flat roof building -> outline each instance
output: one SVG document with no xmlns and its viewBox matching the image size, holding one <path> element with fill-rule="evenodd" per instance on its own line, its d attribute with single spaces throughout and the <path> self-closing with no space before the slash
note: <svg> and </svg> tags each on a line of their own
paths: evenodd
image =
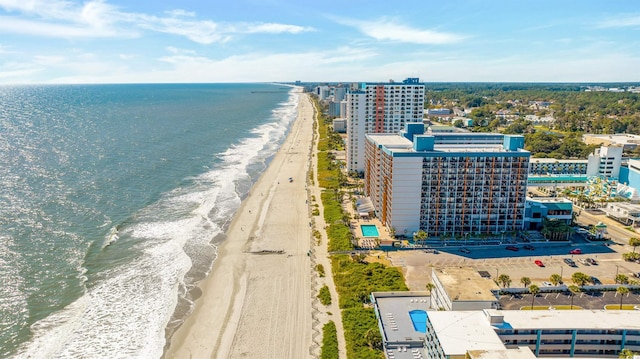
<svg viewBox="0 0 640 359">
<path fill-rule="evenodd" d="M 481 356 L 483 358 L 531 358 L 526 348 L 537 357 L 569 357 L 616 358 L 623 348 L 635 351 L 640 351 L 640 311 L 570 310 L 493 310 L 489 309 L 469 311 L 439 311 L 425 308 L 425 301 L 429 297 L 407 292 L 383 293 L 374 292 L 372 296 L 374 308 L 382 335 L 385 354 L 387 358 L 407 359 L 412 358 L 449 359 Z"/>
<path fill-rule="evenodd" d="M 523 224 L 526 189 L 530 153 L 523 149 L 525 137 L 486 133 L 435 133 L 425 136 L 423 123 L 411 123 L 399 134 L 370 134 L 366 136 L 365 153 L 365 192 L 372 200 L 377 218 L 386 226 L 394 229 L 398 235 L 409 235 L 421 229 L 430 236 L 443 239 L 483 234 L 491 234 L 520 230 Z"/>
<path fill-rule="evenodd" d="M 451 310 L 467 310 L 490 309 L 498 307 L 498 299 L 495 293 L 500 290 L 491 278 L 483 278 L 475 269 L 464 267 L 457 268 L 451 267 L 449 268 L 432 269 L 432 281 L 434 288 L 431 292 L 431 306 L 436 309 Z"/>
</svg>

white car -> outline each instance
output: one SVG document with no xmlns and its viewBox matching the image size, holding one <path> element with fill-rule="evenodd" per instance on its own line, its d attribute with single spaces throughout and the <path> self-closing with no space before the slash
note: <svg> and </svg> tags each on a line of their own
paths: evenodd
<svg viewBox="0 0 640 359">
<path fill-rule="evenodd" d="M 546 282 L 542 282 L 542 285 L 545 287 L 551 287 L 554 285 L 550 282 L 544 281 Z"/>
</svg>

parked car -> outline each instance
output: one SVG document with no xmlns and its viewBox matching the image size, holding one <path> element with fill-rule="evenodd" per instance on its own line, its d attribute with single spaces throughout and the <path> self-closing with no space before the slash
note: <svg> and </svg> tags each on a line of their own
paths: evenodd
<svg viewBox="0 0 640 359">
<path fill-rule="evenodd" d="M 563 261 L 568 265 L 572 267 L 577 267 L 576 263 L 571 259 L 569 258 L 564 258 Z"/>
<path fill-rule="evenodd" d="M 518 247 L 510 245 L 510 246 L 505 247 L 505 249 L 512 251 L 518 251 L 519 249 Z"/>
<path fill-rule="evenodd" d="M 463 253 L 468 254 L 472 252 L 468 249 L 463 247 L 464 248 L 460 248 L 459 251 Z"/>
<path fill-rule="evenodd" d="M 638 273 L 633 273 L 632 275 L 637 278 L 640 278 L 640 272 L 636 272 Z"/>
<path fill-rule="evenodd" d="M 540 260 L 535 260 L 534 262 L 537 266 L 542 267 L 544 267 L 544 265 L 542 261 Z"/>
<path fill-rule="evenodd" d="M 586 260 L 589 264 L 594 265 L 598 265 L 598 263 L 595 259 L 588 257 L 590 258 L 586 258 Z"/>
<path fill-rule="evenodd" d="M 568 252 L 571 254 L 582 254 L 582 252 L 580 248 L 576 248 L 571 250 Z"/>
<path fill-rule="evenodd" d="M 531 245 L 525 245 L 522 247 L 526 250 L 535 250 L 535 247 Z"/>
<path fill-rule="evenodd" d="M 595 284 L 593 285 L 599 285 L 603 283 L 596 277 L 592 276 L 591 279 L 591 283 Z"/>
<path fill-rule="evenodd" d="M 589 266 L 590 264 L 586 259 L 582 258 L 581 258 L 577 260 L 579 261 L 578 262 L 583 265 L 585 266 Z"/>
<path fill-rule="evenodd" d="M 542 282 L 542 285 L 545 287 L 551 287 L 554 285 L 550 282 L 544 281 L 546 282 Z"/>
</svg>

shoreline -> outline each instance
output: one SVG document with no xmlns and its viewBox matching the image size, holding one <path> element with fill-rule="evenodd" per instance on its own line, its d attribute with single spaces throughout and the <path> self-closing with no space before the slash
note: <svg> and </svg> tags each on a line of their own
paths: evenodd
<svg viewBox="0 0 640 359">
<path fill-rule="evenodd" d="M 193 311 L 169 339 L 164 358 L 183 358 L 188 357 L 207 358 L 250 357 L 273 358 L 293 357 L 297 358 L 310 357 L 311 335 L 311 263 L 307 254 L 311 247 L 310 215 L 308 210 L 306 185 L 308 174 L 314 110 L 307 94 L 301 93 L 298 104 L 297 115 L 286 138 L 264 172 L 254 185 L 234 216 L 226 232 L 226 239 L 218 248 L 218 254 L 210 274 L 197 285 L 203 294 L 196 300 Z"/>
</svg>

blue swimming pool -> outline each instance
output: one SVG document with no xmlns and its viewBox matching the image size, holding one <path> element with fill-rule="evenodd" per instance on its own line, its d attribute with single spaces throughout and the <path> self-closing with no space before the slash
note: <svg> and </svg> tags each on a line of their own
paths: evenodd
<svg viewBox="0 0 640 359">
<path fill-rule="evenodd" d="M 376 225 L 361 225 L 361 230 L 363 237 L 378 237 L 379 235 Z"/>
<path fill-rule="evenodd" d="M 409 313 L 414 329 L 419 332 L 426 333 L 426 331 L 427 313 L 425 311 L 421 310 L 413 310 L 409 312 Z"/>
</svg>

